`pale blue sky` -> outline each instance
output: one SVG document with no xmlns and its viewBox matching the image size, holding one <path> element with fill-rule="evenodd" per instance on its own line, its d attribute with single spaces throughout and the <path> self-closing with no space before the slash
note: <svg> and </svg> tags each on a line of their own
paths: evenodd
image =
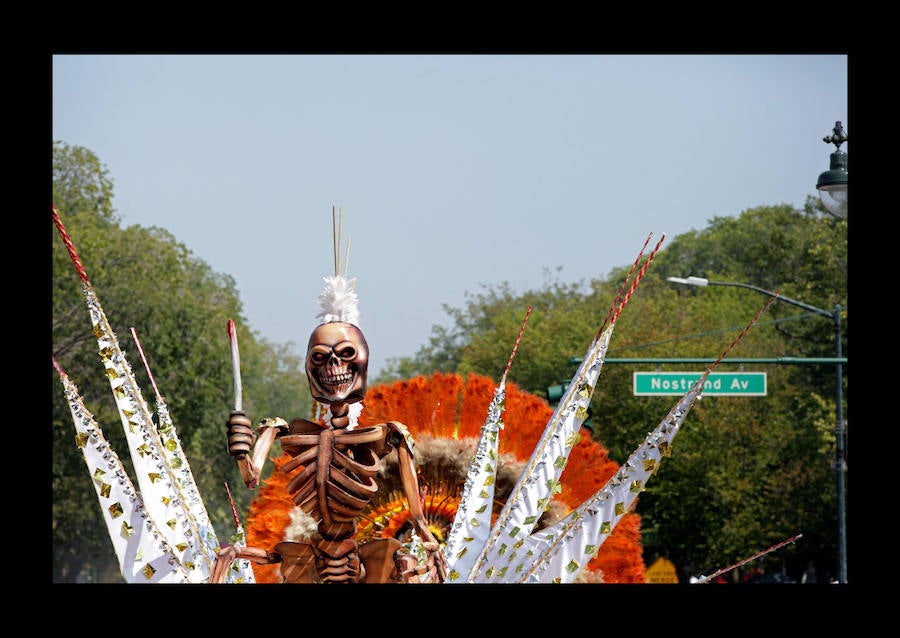
<svg viewBox="0 0 900 638">
<path fill-rule="evenodd" d="M 572 283 L 605 276 L 615 267 L 631 265 L 650 232 L 655 240 L 705 228 L 714 216 L 736 216 L 750 207 L 784 204 L 802 207 L 835 147 L 822 141 L 839 119 L 849 136 L 847 55 L 654 55 L 76 55 L 53 55 L 53 139 L 93 150 L 114 180 L 114 205 L 124 225 L 162 226 L 216 271 L 234 276 L 244 305 L 244 318 L 259 335 L 275 343 L 294 342 L 301 356 L 314 323 L 323 276 L 333 273 L 331 206 L 343 207 L 343 235 L 351 238 L 349 275 L 357 277 L 362 327 L 371 348 L 370 374 L 377 374 L 390 358 L 411 356 L 427 341 L 433 324 L 451 325 L 441 306 L 463 307 L 466 295 L 507 281 L 517 292 L 542 287 L 547 270 Z"/>
</svg>

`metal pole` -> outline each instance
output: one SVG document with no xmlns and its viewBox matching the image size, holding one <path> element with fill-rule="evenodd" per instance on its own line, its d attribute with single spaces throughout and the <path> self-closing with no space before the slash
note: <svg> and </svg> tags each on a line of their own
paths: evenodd
<svg viewBox="0 0 900 638">
<path fill-rule="evenodd" d="M 704 278 L 691 276 L 687 278 L 669 277 L 668 281 L 701 287 L 709 285 L 731 286 L 750 289 L 818 314 L 829 317 L 833 320 L 835 328 L 835 344 L 836 356 L 835 360 L 836 380 L 835 398 L 836 402 L 836 416 L 835 435 L 836 439 L 835 466 L 837 480 L 838 566 L 838 582 L 842 584 L 847 583 L 846 530 L 845 473 L 847 468 L 844 442 L 845 432 L 842 397 L 842 351 L 841 306 L 837 304 L 832 312 L 825 310 L 750 284 L 731 282 L 711 281 Z"/>
<path fill-rule="evenodd" d="M 847 583 L 846 530 L 845 479 L 846 464 L 844 442 L 845 431 L 843 417 L 842 394 L 842 365 L 840 361 L 842 351 L 841 312 L 841 306 L 836 304 L 833 315 L 835 327 L 835 348 L 838 361 L 835 365 L 836 375 L 836 425 L 835 429 L 836 443 L 836 460 L 838 513 L 838 579 L 841 584 Z"/>
</svg>

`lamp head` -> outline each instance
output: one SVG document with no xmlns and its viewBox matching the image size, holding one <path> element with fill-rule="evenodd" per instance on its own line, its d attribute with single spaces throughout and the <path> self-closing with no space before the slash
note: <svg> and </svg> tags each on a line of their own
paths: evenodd
<svg viewBox="0 0 900 638">
<path fill-rule="evenodd" d="M 820 199 L 828 211 L 839 217 L 846 217 L 848 210 L 848 155 L 840 149 L 841 144 L 848 141 L 848 137 L 844 132 L 841 121 L 837 121 L 833 130 L 833 135 L 822 138 L 824 142 L 834 144 L 837 150 L 830 155 L 830 169 L 819 175 L 816 186 L 819 192 Z"/>
</svg>

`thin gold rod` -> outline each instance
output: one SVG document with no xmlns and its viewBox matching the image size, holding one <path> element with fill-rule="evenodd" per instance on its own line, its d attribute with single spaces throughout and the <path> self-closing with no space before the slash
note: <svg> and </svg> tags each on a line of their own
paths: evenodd
<svg viewBox="0 0 900 638">
<path fill-rule="evenodd" d="M 334 274 L 337 275 L 339 274 L 339 269 L 338 262 L 339 264 L 338 253 L 338 242 L 339 242 L 336 229 L 336 215 L 335 206 L 333 205 L 332 209 L 333 243 Z"/>
<path fill-rule="evenodd" d="M 346 252 L 344 271 L 344 276 L 346 277 L 348 273 L 349 267 L 350 248 L 351 244 L 351 237 L 348 236 L 348 240 Z"/>
<path fill-rule="evenodd" d="M 343 211 L 342 212 L 342 205 L 339 210 L 339 214 L 338 239 L 338 253 L 336 263 L 336 269 L 335 274 L 336 276 L 340 274 L 340 246 L 342 235 Z"/>
</svg>

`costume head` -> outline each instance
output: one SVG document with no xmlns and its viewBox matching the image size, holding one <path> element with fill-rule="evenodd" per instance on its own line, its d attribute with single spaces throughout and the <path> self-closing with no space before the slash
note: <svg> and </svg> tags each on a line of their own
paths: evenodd
<svg viewBox="0 0 900 638">
<path fill-rule="evenodd" d="M 323 321 L 312 332 L 309 340 L 305 368 L 312 396 L 318 402 L 327 404 L 360 402 L 364 397 L 367 389 L 367 371 L 369 351 L 367 342 L 359 326 L 358 298 L 354 290 L 355 279 L 348 280 L 340 275 L 325 278 L 326 285 L 319 298 L 321 310 L 317 316 Z"/>
</svg>

